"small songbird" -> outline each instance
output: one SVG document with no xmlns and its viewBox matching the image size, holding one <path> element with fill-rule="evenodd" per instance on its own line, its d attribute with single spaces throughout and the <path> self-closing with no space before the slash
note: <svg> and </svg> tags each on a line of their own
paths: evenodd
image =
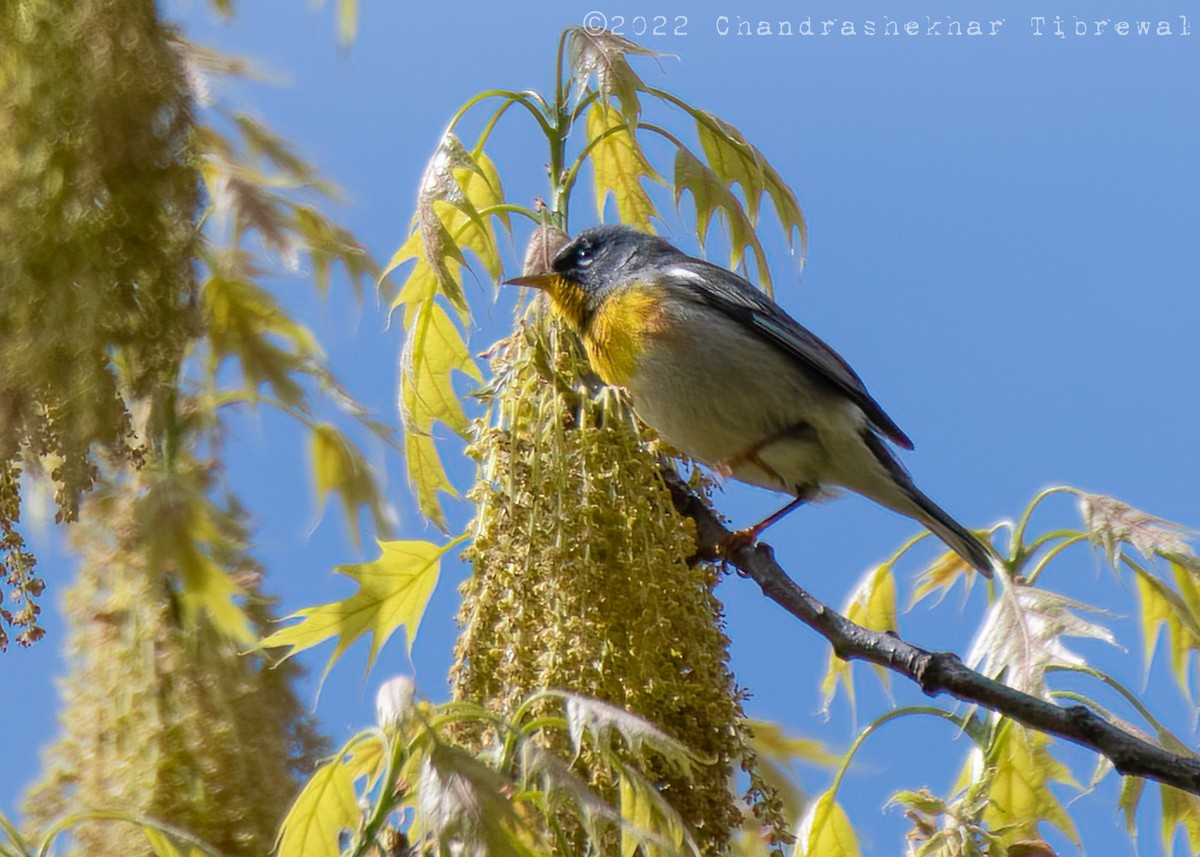
<svg viewBox="0 0 1200 857">
<path fill-rule="evenodd" d="M 625 226 L 605 225 L 585 230 L 556 253 L 550 273 L 523 276 L 509 282 L 546 291 L 554 312 L 581 336 L 593 370 L 608 384 L 626 388 L 639 417 L 687 455 L 741 481 L 794 495 L 793 502 L 744 534 L 750 538 L 794 508 L 836 487 L 848 488 L 923 524 L 973 567 L 989 574 L 996 560 L 988 546 L 921 493 L 885 441 L 911 450 L 911 441 L 867 391 L 859 377 L 841 357 L 745 279 L 722 267 L 688 256 L 663 239 Z"/>
</svg>

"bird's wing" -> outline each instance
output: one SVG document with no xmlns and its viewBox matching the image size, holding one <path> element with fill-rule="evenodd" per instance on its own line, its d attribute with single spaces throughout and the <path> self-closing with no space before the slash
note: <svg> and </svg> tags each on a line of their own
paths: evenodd
<svg viewBox="0 0 1200 857">
<path fill-rule="evenodd" d="M 695 298 L 760 334 L 843 393 L 861 409 L 874 427 L 901 447 L 912 450 L 913 443 L 871 396 L 856 373 L 832 348 L 796 321 L 771 300 L 747 281 L 727 269 L 686 256 L 667 271 L 667 275 L 676 278 L 680 285 L 686 285 Z M 704 288 L 699 287 L 700 280 L 705 284 Z"/>
</svg>

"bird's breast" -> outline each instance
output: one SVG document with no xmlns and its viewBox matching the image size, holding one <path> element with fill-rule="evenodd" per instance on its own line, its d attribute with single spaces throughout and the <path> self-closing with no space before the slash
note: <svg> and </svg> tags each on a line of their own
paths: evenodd
<svg viewBox="0 0 1200 857">
<path fill-rule="evenodd" d="M 637 286 L 624 289 L 608 297 L 592 316 L 584 337 L 585 346 L 592 367 L 608 385 L 626 386 L 637 371 L 640 359 L 647 348 L 653 346 L 653 340 L 667 333 L 667 320 L 663 312 L 660 290 L 650 286 Z"/>
</svg>

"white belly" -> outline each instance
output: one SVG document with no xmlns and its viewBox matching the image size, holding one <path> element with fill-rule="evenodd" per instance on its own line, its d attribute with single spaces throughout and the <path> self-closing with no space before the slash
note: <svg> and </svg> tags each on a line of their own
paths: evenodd
<svg viewBox="0 0 1200 857">
<path fill-rule="evenodd" d="M 820 490 L 822 483 L 848 484 L 839 473 L 866 451 L 860 439 L 865 419 L 860 409 L 775 347 L 759 341 L 724 318 L 714 319 L 715 310 L 693 306 L 684 317 L 676 317 L 666 337 L 649 342 L 637 361 L 637 369 L 627 385 L 638 415 L 684 453 L 740 480 L 768 488 L 795 493 Z"/>
</svg>

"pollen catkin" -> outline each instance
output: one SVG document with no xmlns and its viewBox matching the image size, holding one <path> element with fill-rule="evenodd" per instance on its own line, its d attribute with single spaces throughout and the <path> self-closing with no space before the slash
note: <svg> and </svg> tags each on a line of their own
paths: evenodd
<svg viewBox="0 0 1200 857">
<path fill-rule="evenodd" d="M 506 715 L 532 690 L 557 687 L 600 698 L 640 714 L 715 763 L 697 766 L 690 779 L 650 761 L 650 769 L 666 797 L 690 826 L 706 854 L 724 854 L 742 813 L 730 789 L 733 767 L 743 760 L 740 693 L 728 668 L 721 604 L 713 595 L 717 572 L 712 566 L 687 564 L 695 548 L 693 527 L 676 513 L 659 474 L 663 458 L 653 442 L 646 443 L 615 390 L 588 383 L 580 344 L 540 309 L 538 303 L 512 338 L 495 352 L 488 418 L 476 425 L 470 451 L 480 470 L 471 495 L 477 506 L 472 545 L 466 554 L 475 571 L 464 587 L 452 680 L 455 699 L 478 701 Z M 584 757 L 580 762 L 595 786 L 612 799 L 611 782 Z"/>
</svg>

